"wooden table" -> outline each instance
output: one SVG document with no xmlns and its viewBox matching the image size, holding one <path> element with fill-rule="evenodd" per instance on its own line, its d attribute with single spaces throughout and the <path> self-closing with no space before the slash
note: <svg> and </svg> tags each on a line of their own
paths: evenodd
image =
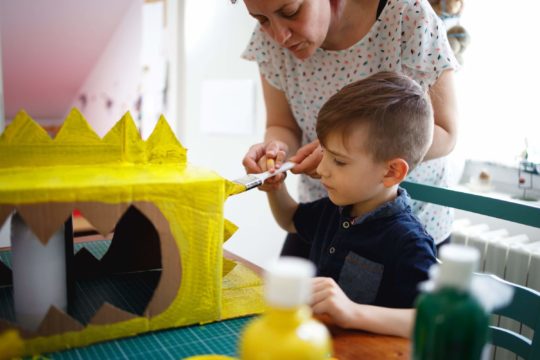
<svg viewBox="0 0 540 360">
<path fill-rule="evenodd" d="M 222 354 L 237 358 L 238 354 L 238 343 L 243 329 L 253 317 L 246 317 L 221 321 L 200 326 L 192 326 L 143 334 L 130 338 L 114 340 L 81 348 L 72 349 L 64 352 L 49 354 L 45 357 L 57 360 L 69 360 L 73 359 L 88 360 L 113 358 L 117 360 L 161 360 L 168 359 L 172 360 L 183 359 L 194 355 L 213 354 Z M 397 337 L 377 335 L 361 331 L 344 330 L 330 325 L 329 328 L 333 339 L 334 359 L 343 360 L 363 360 L 410 359 L 410 340 Z"/>
<path fill-rule="evenodd" d="M 340 329 L 334 326 L 329 326 L 330 331 L 333 339 L 334 353 L 335 358 L 341 360 L 353 360 L 367 359 L 371 360 L 386 359 L 410 359 L 410 355 L 411 349 L 410 340 L 403 338 L 390 336 L 378 335 L 365 332 Z"/>
</svg>

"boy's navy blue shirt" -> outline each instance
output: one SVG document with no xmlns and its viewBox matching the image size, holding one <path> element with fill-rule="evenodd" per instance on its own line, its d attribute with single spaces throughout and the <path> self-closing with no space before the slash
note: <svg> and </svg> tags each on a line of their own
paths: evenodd
<svg viewBox="0 0 540 360">
<path fill-rule="evenodd" d="M 294 223 L 299 235 L 311 244 L 310 258 L 317 266 L 317 276 L 333 278 L 349 298 L 354 302 L 394 308 L 411 308 L 418 293 L 418 283 L 428 279 L 428 269 L 436 262 L 434 241 L 411 211 L 408 194 L 400 187 L 396 199 L 382 205 L 373 211 L 355 219 L 349 217 L 350 207 L 342 208 L 333 204 L 327 197 L 310 203 L 300 204 L 294 216 Z"/>
</svg>

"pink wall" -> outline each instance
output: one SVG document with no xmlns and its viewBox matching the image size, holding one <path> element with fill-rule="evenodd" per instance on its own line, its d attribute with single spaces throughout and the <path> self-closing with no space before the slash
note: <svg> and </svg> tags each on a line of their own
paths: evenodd
<svg viewBox="0 0 540 360">
<path fill-rule="evenodd" d="M 129 110 L 135 118 L 135 104 L 138 96 L 142 71 L 141 57 L 143 0 L 131 0 L 128 8 L 122 18 L 118 19 L 120 21 L 115 31 L 95 64 L 76 94 L 70 107 L 78 107 L 98 135 L 102 136 Z"/>
<path fill-rule="evenodd" d="M 142 0 L 137 2 L 130 0 L 49 0 L 45 1 L 27 0 L 0 0 L 0 28 L 6 119 L 12 118 L 20 108 L 25 108 L 35 119 L 63 119 L 69 110 L 78 92 L 91 74 L 97 63 L 101 61 L 103 54 L 129 10 L 134 3 L 142 4 Z M 131 21 L 132 27 L 137 25 Z M 125 60 L 132 61 L 132 57 Z"/>
</svg>

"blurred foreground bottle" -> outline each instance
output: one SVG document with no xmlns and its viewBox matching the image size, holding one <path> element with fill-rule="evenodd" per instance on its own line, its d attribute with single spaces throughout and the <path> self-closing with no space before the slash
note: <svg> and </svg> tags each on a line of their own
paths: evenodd
<svg viewBox="0 0 540 360">
<path fill-rule="evenodd" d="M 436 359 L 441 360 L 455 359 L 464 360 L 481 359 L 489 353 L 485 350 L 489 332 L 489 315 L 477 299 L 471 292 L 471 283 L 473 272 L 476 270 L 479 258 L 479 252 L 474 248 L 451 244 L 441 248 L 440 257 L 442 262 L 436 271 L 431 272 L 434 288 L 420 295 L 417 301 L 417 310 L 415 326 L 413 337 L 413 359 L 418 360 Z"/>
<path fill-rule="evenodd" d="M 312 291 L 311 279 L 314 275 L 315 271 L 313 264 L 304 259 L 288 257 L 283 257 L 278 260 L 265 272 L 264 281 L 265 298 L 268 308 L 266 312 L 247 325 L 240 340 L 240 356 L 242 360 L 288 360 L 310 360 L 327 359 L 331 357 L 332 347 L 329 332 L 323 324 L 313 318 L 309 303 Z"/>
</svg>

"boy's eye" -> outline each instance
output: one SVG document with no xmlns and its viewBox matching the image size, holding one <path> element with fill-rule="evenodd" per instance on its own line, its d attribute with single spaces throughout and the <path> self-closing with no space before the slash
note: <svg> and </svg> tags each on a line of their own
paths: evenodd
<svg viewBox="0 0 540 360">
<path fill-rule="evenodd" d="M 342 166 L 346 165 L 346 163 L 335 158 L 334 159 L 334 163 L 338 166 Z"/>
</svg>

